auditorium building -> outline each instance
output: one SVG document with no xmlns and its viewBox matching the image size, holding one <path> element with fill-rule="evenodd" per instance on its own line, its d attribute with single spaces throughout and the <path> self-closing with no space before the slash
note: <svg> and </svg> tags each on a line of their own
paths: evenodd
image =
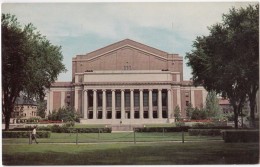
<svg viewBox="0 0 260 167">
<path fill-rule="evenodd" d="M 181 117 L 186 117 L 185 109 L 190 102 L 193 107 L 197 107 L 201 108 L 205 103 L 207 92 L 203 87 L 194 87 L 190 81 L 183 81 L 183 58 L 177 54 L 171 54 L 135 41 L 126 39 L 83 55 L 77 55 L 72 58 L 72 82 L 54 82 L 47 92 L 47 111 L 50 113 L 62 107 L 71 106 L 75 108 L 77 112 L 81 114 L 81 123 L 90 124 L 148 124 L 170 123 L 174 122 L 174 109 L 178 106 L 181 112 Z"/>
</svg>

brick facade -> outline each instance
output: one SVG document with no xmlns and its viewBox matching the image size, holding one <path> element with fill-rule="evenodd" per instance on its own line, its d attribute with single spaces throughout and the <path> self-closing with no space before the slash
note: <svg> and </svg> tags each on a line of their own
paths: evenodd
<svg viewBox="0 0 260 167">
<path fill-rule="evenodd" d="M 82 122 L 94 123 L 118 124 L 122 119 L 127 123 L 171 123 L 174 119 L 172 116 L 175 108 L 178 104 L 181 110 L 182 118 L 186 115 L 185 110 L 187 103 L 191 103 L 195 107 L 201 107 L 205 103 L 206 96 L 205 90 L 201 87 L 194 87 L 190 81 L 183 81 L 183 58 L 177 54 L 171 54 L 143 44 L 127 39 L 89 53 L 85 55 L 78 55 L 72 58 L 72 82 L 57 82 L 52 85 L 48 94 L 48 109 L 51 113 L 54 109 L 68 105 L 74 106 L 77 111 L 82 114 Z M 120 98 L 121 107 L 114 106 L 118 98 Z M 136 106 L 133 102 L 139 100 L 140 105 Z M 120 94 L 112 94 L 114 89 Z M 125 107 L 125 103 L 132 105 Z M 105 106 L 108 102 L 110 107 Z"/>
</svg>

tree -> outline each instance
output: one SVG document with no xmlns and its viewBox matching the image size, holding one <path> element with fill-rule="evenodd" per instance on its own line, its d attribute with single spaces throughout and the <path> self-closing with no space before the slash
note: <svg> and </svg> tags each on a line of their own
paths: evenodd
<svg viewBox="0 0 260 167">
<path fill-rule="evenodd" d="M 196 107 L 192 113 L 191 115 L 191 119 L 194 120 L 202 120 L 207 118 L 207 114 L 206 110 L 202 109 L 204 108 L 200 109 L 199 109 Z"/>
<path fill-rule="evenodd" d="M 174 110 L 174 112 L 175 122 L 179 120 L 180 116 L 180 109 L 178 105 L 177 105 Z"/>
<path fill-rule="evenodd" d="M 39 101 L 38 104 L 37 111 L 37 115 L 41 117 L 41 118 L 45 118 L 46 114 L 45 112 L 47 107 L 47 102 L 45 101 Z"/>
<path fill-rule="evenodd" d="M 186 112 L 186 116 L 189 118 L 191 118 L 192 113 L 194 110 L 194 108 L 193 108 L 191 103 L 190 102 L 185 110 Z"/>
<path fill-rule="evenodd" d="M 9 125 L 11 114 L 14 109 L 14 102 L 21 92 L 26 93 L 28 98 L 34 98 L 43 99 L 45 95 L 44 93 L 44 89 L 49 87 L 52 82 L 54 82 L 60 72 L 66 71 L 65 67 L 62 63 L 63 58 L 61 52 L 61 47 L 55 46 L 50 43 L 47 39 L 38 32 L 36 32 L 36 28 L 31 24 L 26 25 L 23 29 L 17 19 L 14 15 L 6 14 L 2 14 L 2 84 L 3 98 L 2 100 L 3 112 L 5 119 L 5 130 L 9 130 Z"/>
<path fill-rule="evenodd" d="M 59 108 L 57 112 L 55 109 L 52 113 L 53 114 L 48 115 L 48 119 L 50 120 L 59 121 L 69 122 L 73 121 L 74 122 L 79 122 L 79 118 L 80 116 L 76 113 L 74 108 L 70 107 L 61 107 L 63 108 Z"/>
<path fill-rule="evenodd" d="M 217 95 L 215 91 L 211 91 L 209 92 L 208 92 L 206 100 L 206 108 L 205 108 L 207 112 L 208 117 L 215 117 L 219 115 L 220 114 L 220 110 L 219 101 L 217 97 Z"/>
<path fill-rule="evenodd" d="M 223 15 L 223 23 L 216 24 L 210 27 L 210 35 L 208 36 L 197 37 L 197 38 L 193 45 L 194 49 L 191 53 L 187 53 L 186 57 L 188 60 L 188 65 L 192 67 L 193 78 L 194 84 L 201 84 L 209 91 L 213 90 L 217 93 L 221 93 L 223 97 L 228 97 L 234 109 L 234 117 L 235 127 L 238 128 L 238 114 L 242 109 L 246 99 L 246 95 L 252 95 L 252 108 L 254 107 L 256 94 L 258 87 L 258 66 L 259 62 L 258 53 L 259 48 L 258 33 L 258 22 L 259 24 L 258 15 L 258 5 L 252 6 L 251 5 L 245 9 L 242 8 L 238 10 L 234 8 L 231 9 L 229 14 Z M 252 119 L 254 113 L 252 113 Z"/>
</svg>

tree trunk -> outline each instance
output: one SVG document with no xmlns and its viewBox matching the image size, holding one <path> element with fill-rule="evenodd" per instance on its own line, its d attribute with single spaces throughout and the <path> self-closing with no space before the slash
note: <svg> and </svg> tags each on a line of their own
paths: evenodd
<svg viewBox="0 0 260 167">
<path fill-rule="evenodd" d="M 255 108 L 256 104 L 255 100 L 253 101 L 254 100 L 251 101 L 250 99 L 250 123 L 253 128 L 256 128 L 255 119 Z"/>
<path fill-rule="evenodd" d="M 11 114 L 10 112 L 7 112 L 7 114 L 5 114 L 5 131 L 8 131 L 9 129 L 10 122 Z"/>
<path fill-rule="evenodd" d="M 238 129 L 238 107 L 235 105 L 233 105 L 234 113 L 234 119 L 235 129 Z"/>
</svg>

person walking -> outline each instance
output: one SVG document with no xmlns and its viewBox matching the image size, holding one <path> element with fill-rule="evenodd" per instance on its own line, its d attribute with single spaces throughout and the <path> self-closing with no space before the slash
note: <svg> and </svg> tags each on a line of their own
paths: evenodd
<svg viewBox="0 0 260 167">
<path fill-rule="evenodd" d="M 37 140 L 35 139 L 37 138 L 36 135 L 36 128 L 38 127 L 35 126 L 32 132 L 32 142 L 34 139 L 37 144 L 38 144 Z"/>
</svg>

